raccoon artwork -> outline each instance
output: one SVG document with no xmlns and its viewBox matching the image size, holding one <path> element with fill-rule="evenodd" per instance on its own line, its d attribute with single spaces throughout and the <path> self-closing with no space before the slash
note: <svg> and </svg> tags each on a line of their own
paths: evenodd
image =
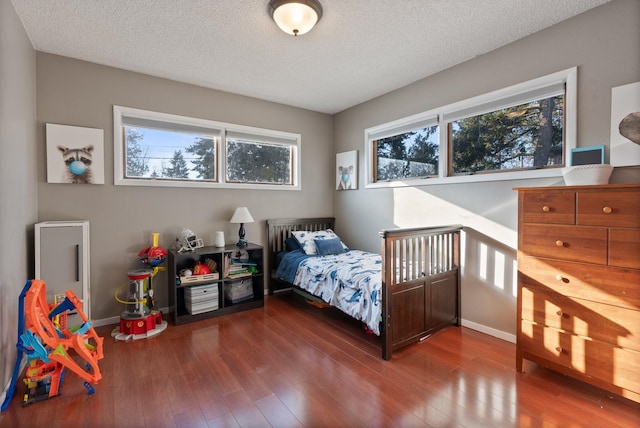
<svg viewBox="0 0 640 428">
<path fill-rule="evenodd" d="M 58 150 L 61 150 L 63 161 L 66 167 L 63 180 L 67 183 L 76 183 L 93 184 L 93 178 L 90 166 L 92 162 L 92 153 L 95 148 L 91 145 L 81 148 L 69 148 L 62 146 L 57 146 Z"/>
</svg>

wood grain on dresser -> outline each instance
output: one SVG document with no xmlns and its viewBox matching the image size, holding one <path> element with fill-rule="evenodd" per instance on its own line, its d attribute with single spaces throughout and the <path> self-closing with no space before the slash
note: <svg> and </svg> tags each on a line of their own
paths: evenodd
<svg viewBox="0 0 640 428">
<path fill-rule="evenodd" d="M 640 403 L 640 184 L 623 185 L 518 188 L 518 320 L 516 366 L 519 371 L 523 370 L 523 360 L 529 360 Z"/>
</svg>

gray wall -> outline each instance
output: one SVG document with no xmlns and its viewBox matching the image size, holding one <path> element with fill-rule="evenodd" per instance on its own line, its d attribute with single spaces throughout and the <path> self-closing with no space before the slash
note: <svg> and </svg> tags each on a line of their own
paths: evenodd
<svg viewBox="0 0 640 428">
<path fill-rule="evenodd" d="M 461 223 L 467 228 L 463 261 L 462 315 L 466 323 L 510 339 L 516 330 L 515 291 L 515 275 L 517 212 L 516 195 L 512 187 L 563 184 L 559 179 L 527 180 L 450 185 L 436 185 L 399 189 L 364 189 L 364 129 L 578 65 L 578 146 L 609 144 L 611 88 L 640 80 L 640 3 L 636 0 L 615 0 L 607 4 L 445 71 L 342 112 L 334 116 L 334 148 L 336 152 L 359 149 L 359 191 L 334 192 L 334 214 L 337 219 L 337 229 L 349 245 L 375 251 L 380 247 L 376 232 L 382 228 Z M 640 182 L 639 168 L 625 168 L 614 171 L 612 182 Z"/>
<path fill-rule="evenodd" d="M 0 5 L 0 152 L 0 242 L 0 346 L 0 388 L 3 392 L 0 396 L 0 403 L 4 400 L 4 389 L 10 380 L 16 357 L 18 306 L 18 297 L 27 280 L 32 274 L 32 248 L 33 224 L 36 220 L 36 171 L 35 164 L 36 150 L 35 131 L 36 89 L 36 59 L 35 52 L 10 1 L 1 0 Z"/>
<path fill-rule="evenodd" d="M 280 217 L 325 216 L 333 214 L 332 195 L 333 166 L 332 131 L 332 118 L 328 115 L 240 96 L 44 53 L 37 53 L 37 154 L 39 221 L 88 219 L 91 231 L 91 315 L 97 321 L 118 316 L 125 308 L 114 300 L 115 290 L 127 281 L 127 270 L 141 267 L 136 256 L 140 250 L 151 244 L 151 232 L 160 232 L 160 246 L 170 248 L 182 227 L 189 228 L 208 245 L 212 245 L 215 231 L 222 230 L 230 244 L 237 240 L 238 227 L 228 222 L 236 206 L 247 206 L 255 219 L 255 223 L 246 225 L 248 240 L 264 245 L 266 236 L 266 219 Z M 113 104 L 123 106 L 244 125 L 298 133 L 302 134 L 302 191 L 239 190 L 113 186 L 113 117 L 112 108 Z M 104 129 L 105 185 L 46 184 L 45 122 Z M 160 308 L 167 306 L 167 274 L 160 272 L 154 281 L 157 303 Z"/>
</svg>

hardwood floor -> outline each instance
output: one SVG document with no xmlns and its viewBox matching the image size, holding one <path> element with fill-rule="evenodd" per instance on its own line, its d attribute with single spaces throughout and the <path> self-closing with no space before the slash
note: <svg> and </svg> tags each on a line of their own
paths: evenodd
<svg viewBox="0 0 640 428">
<path fill-rule="evenodd" d="M 0 415 L 0 427 L 219 427 L 394 427 L 640 427 L 640 406 L 532 364 L 527 365 L 525 375 L 515 371 L 515 345 L 465 328 L 450 327 L 423 342 L 394 353 L 391 361 L 381 360 L 377 338 L 366 334 L 356 322 L 332 309 L 318 309 L 303 302 L 297 295 L 267 296 L 264 308 L 179 326 L 169 325 L 166 331 L 153 338 L 130 342 L 117 341 L 109 336 L 113 326 L 96 329 L 105 339 L 105 357 L 99 364 L 104 377 L 89 396 L 77 377 L 68 372 L 60 397 L 21 407 L 21 384 L 9 408 Z"/>
</svg>

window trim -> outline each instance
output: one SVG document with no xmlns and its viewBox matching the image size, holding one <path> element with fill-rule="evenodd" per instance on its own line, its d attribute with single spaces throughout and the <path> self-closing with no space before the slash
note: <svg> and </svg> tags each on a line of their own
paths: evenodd
<svg viewBox="0 0 640 428">
<path fill-rule="evenodd" d="M 277 190 L 301 190 L 301 135 L 294 133 L 247 126 L 152 111 L 113 105 L 114 157 L 114 185 L 119 186 L 175 187 L 186 188 L 211 188 Z M 127 121 L 123 121 L 123 116 L 158 122 L 173 123 L 190 127 L 211 129 L 219 132 L 220 136 L 219 146 L 216 151 L 218 182 L 207 182 L 184 180 L 129 179 L 125 177 L 125 155 L 122 128 Z M 293 151 L 291 170 L 292 185 L 226 182 L 226 133 L 241 134 L 266 139 L 272 139 L 284 144 L 290 144 Z"/>
<path fill-rule="evenodd" d="M 449 175 L 449 166 L 448 161 L 450 154 L 447 137 L 447 124 L 459 112 L 486 111 L 487 106 L 494 106 L 498 109 L 507 100 L 512 100 L 530 94 L 534 94 L 561 84 L 565 86 L 564 133 L 564 156 L 566 165 L 568 153 L 577 146 L 577 66 L 541 77 L 420 113 L 368 128 L 364 130 L 365 150 L 365 188 L 388 188 L 418 186 L 433 184 L 444 184 L 495 181 L 503 181 L 555 177 L 562 177 L 562 170 L 561 166 L 542 169 L 535 169 L 495 172 L 490 171 L 466 175 Z M 439 168 L 439 177 L 375 182 L 373 176 L 375 161 L 372 140 L 393 131 L 404 128 L 408 129 L 433 117 L 437 117 L 437 122 L 440 127 Z"/>
</svg>

